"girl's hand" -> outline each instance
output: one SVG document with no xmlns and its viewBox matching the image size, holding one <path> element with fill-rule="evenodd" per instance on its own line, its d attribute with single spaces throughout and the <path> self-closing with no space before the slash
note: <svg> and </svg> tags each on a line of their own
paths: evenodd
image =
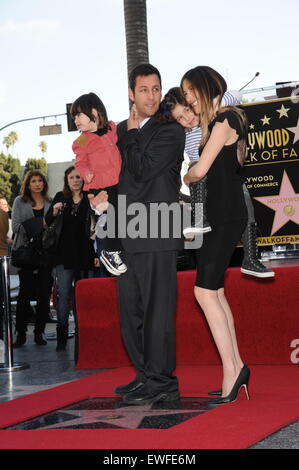
<svg viewBox="0 0 299 470">
<path fill-rule="evenodd" d="M 95 196 L 92 194 L 88 194 L 88 198 L 92 207 L 101 213 L 107 210 L 109 205 L 108 198 L 108 193 L 105 191 L 100 191 L 100 193 L 99 193 Z"/>
<path fill-rule="evenodd" d="M 53 216 L 57 216 L 59 212 L 59 210 L 63 207 L 63 203 L 61 202 L 57 203 L 53 206 Z"/>
<path fill-rule="evenodd" d="M 88 173 L 87 175 L 86 173 L 85 179 L 86 183 L 89 183 L 87 184 L 91 183 L 92 180 L 94 176 L 92 173 Z"/>
<path fill-rule="evenodd" d="M 131 108 L 130 114 L 129 118 L 127 122 L 127 130 L 135 129 L 136 127 L 138 130 L 139 126 L 139 118 L 135 103 L 133 104 Z"/>
</svg>

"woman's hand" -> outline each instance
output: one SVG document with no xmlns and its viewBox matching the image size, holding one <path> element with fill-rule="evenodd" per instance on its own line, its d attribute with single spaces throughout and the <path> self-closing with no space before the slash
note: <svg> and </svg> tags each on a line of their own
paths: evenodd
<svg viewBox="0 0 299 470">
<path fill-rule="evenodd" d="M 94 258 L 94 267 L 96 268 L 100 267 L 100 262 L 99 258 Z"/>
<path fill-rule="evenodd" d="M 93 209 L 97 210 L 100 213 L 105 212 L 108 208 L 109 203 L 108 200 L 108 195 L 106 191 L 100 191 L 100 193 L 99 193 L 95 196 L 92 194 L 88 194 L 88 198 Z"/>
<path fill-rule="evenodd" d="M 63 206 L 63 203 L 61 202 L 56 203 L 53 207 L 53 215 L 55 218 L 58 214 L 60 210 Z"/>
<path fill-rule="evenodd" d="M 85 182 L 89 184 L 93 179 L 94 175 L 93 173 L 90 173 L 86 174 L 85 178 Z"/>
<path fill-rule="evenodd" d="M 129 118 L 127 122 L 127 130 L 129 130 L 139 128 L 139 118 L 135 103 L 133 104 L 131 108 L 130 114 Z"/>
</svg>

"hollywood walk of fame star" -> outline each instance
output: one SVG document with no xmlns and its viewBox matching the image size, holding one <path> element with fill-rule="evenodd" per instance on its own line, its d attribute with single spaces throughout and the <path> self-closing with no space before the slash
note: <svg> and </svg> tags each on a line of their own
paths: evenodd
<svg viewBox="0 0 299 470">
<path fill-rule="evenodd" d="M 279 195 L 266 196 L 260 197 L 255 197 L 256 200 L 275 211 L 273 223 L 271 231 L 271 235 L 272 235 L 285 225 L 287 222 L 291 221 L 299 225 L 299 193 L 295 193 L 294 189 L 289 179 L 286 171 L 284 171 L 281 184 L 280 189 Z"/>
<path fill-rule="evenodd" d="M 265 114 L 263 119 L 262 117 L 260 120 L 262 121 L 264 127 L 265 124 L 270 125 L 270 120 L 271 118 L 266 116 Z"/>
<path fill-rule="evenodd" d="M 299 140 L 299 139 L 299 118 L 298 116 L 297 125 L 294 127 L 287 128 L 287 130 L 292 131 L 290 132 L 294 133 L 293 145 L 294 144 Z"/>
<path fill-rule="evenodd" d="M 282 117 L 288 117 L 288 110 L 289 112 L 290 108 L 285 108 L 283 104 L 282 104 L 280 109 L 278 109 L 275 111 L 279 113 L 279 120 Z"/>
<path fill-rule="evenodd" d="M 198 409 L 188 409 L 188 403 L 185 404 L 186 409 L 182 407 L 178 409 L 152 409 L 152 405 L 134 406 L 128 406 L 120 408 L 102 409 L 79 409 L 74 408 L 62 409 L 49 415 L 41 416 L 35 420 L 31 420 L 32 428 L 39 429 L 79 428 L 82 427 L 99 428 L 104 427 L 133 429 L 137 429 L 141 424 L 144 418 L 159 417 L 167 419 L 167 417 L 171 418 L 171 416 L 179 415 L 179 422 L 183 421 L 208 411 L 208 406 L 203 403 Z M 177 423 L 175 419 L 173 424 L 169 422 L 168 428 Z M 25 428 L 30 429 L 30 423 L 28 423 Z"/>
</svg>

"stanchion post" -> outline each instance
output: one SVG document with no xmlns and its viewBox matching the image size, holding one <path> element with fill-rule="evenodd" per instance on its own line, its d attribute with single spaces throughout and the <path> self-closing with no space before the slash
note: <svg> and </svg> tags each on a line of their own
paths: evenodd
<svg viewBox="0 0 299 470">
<path fill-rule="evenodd" d="M 11 372 L 25 369 L 29 367 L 29 364 L 23 363 L 14 363 L 13 356 L 13 342 L 12 325 L 11 306 L 10 287 L 9 266 L 8 268 L 10 258 L 7 256 L 1 256 L 0 259 L 1 266 L 2 288 L 3 299 L 2 300 L 4 315 L 4 363 L 0 365 L 0 372 Z"/>
</svg>

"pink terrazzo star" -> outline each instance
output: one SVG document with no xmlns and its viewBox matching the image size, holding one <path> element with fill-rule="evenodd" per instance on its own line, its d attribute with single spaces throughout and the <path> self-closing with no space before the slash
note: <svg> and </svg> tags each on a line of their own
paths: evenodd
<svg viewBox="0 0 299 470">
<path fill-rule="evenodd" d="M 272 235 L 285 225 L 287 222 L 291 221 L 299 225 L 299 193 L 295 193 L 294 189 L 289 179 L 286 171 L 284 171 L 280 189 L 279 195 L 266 196 L 262 197 L 255 197 L 256 200 L 275 211 L 273 223 L 271 231 L 271 235 Z"/>
</svg>

